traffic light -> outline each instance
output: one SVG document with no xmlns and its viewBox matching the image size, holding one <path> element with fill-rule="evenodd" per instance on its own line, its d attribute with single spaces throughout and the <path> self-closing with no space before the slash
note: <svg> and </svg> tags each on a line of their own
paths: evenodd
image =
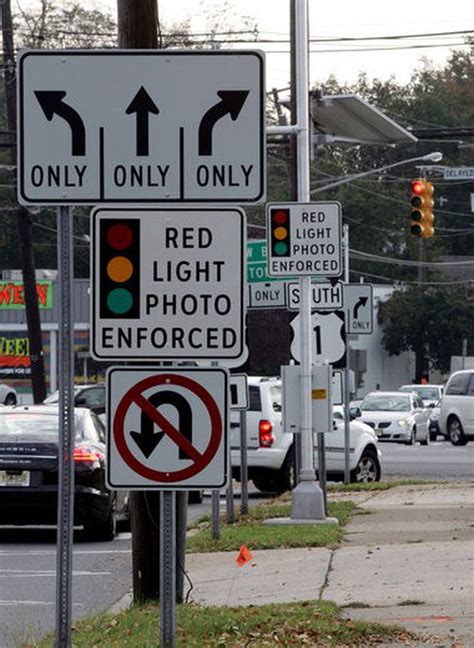
<svg viewBox="0 0 474 648">
<path fill-rule="evenodd" d="M 279 257 L 287 257 L 291 255 L 290 238 L 290 210 L 285 208 L 271 208 L 270 211 L 271 247 L 271 255 Z"/>
<path fill-rule="evenodd" d="M 140 221 L 136 219 L 102 219 L 100 223 L 100 317 L 114 319 L 138 319 L 140 315 Z"/>
<path fill-rule="evenodd" d="M 434 220 L 433 210 L 434 202 L 433 197 L 434 189 L 432 183 L 425 179 L 419 179 L 411 181 L 411 234 L 419 238 L 429 238 L 433 236 L 434 232 L 433 224 Z"/>
</svg>

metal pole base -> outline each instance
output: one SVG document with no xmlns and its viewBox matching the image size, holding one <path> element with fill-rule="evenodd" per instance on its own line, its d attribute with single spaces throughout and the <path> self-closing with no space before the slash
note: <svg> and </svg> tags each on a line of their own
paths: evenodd
<svg viewBox="0 0 474 648">
<path fill-rule="evenodd" d="M 326 520 L 323 491 L 316 481 L 300 481 L 300 482 L 293 491 L 292 496 L 292 501 L 291 518 L 299 520 Z"/>
</svg>

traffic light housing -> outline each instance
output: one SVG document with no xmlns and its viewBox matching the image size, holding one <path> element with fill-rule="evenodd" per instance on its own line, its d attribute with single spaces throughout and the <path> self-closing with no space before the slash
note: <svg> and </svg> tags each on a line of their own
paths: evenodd
<svg viewBox="0 0 474 648">
<path fill-rule="evenodd" d="M 277 257 L 289 257 L 291 253 L 290 236 L 290 209 L 284 208 L 271 208 L 270 211 L 271 248 L 271 255 Z"/>
<path fill-rule="evenodd" d="M 433 236 L 434 232 L 433 224 L 434 220 L 433 210 L 434 204 L 433 196 L 434 190 L 433 184 L 425 179 L 419 179 L 411 181 L 411 226 L 410 230 L 412 235 L 421 238 L 429 238 Z"/>
<path fill-rule="evenodd" d="M 102 219 L 100 225 L 100 317 L 111 319 L 138 319 L 140 315 L 140 221 L 136 219 Z"/>
</svg>

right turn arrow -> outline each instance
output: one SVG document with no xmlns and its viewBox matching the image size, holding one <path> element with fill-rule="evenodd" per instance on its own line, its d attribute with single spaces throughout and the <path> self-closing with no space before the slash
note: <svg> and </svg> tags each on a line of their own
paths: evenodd
<svg viewBox="0 0 474 648">
<path fill-rule="evenodd" d="M 222 99 L 205 113 L 200 123 L 199 130 L 199 140 L 198 151 L 200 156 L 208 156 L 212 155 L 212 136 L 214 125 L 223 117 L 229 114 L 232 120 L 236 120 L 250 91 L 218 91 L 217 95 Z"/>
<path fill-rule="evenodd" d="M 355 305 L 353 311 L 353 319 L 358 319 L 358 314 L 359 310 L 361 307 L 365 307 L 368 301 L 368 296 L 363 296 L 365 297 L 360 297 L 358 301 Z"/>
</svg>

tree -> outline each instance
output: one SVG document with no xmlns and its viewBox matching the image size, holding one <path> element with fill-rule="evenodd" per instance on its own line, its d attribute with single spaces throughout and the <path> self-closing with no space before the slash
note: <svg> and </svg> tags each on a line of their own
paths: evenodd
<svg viewBox="0 0 474 648">
<path fill-rule="evenodd" d="M 468 292 L 460 288 L 433 288 L 426 289 L 416 286 L 404 290 L 396 290 L 389 299 L 379 304 L 378 321 L 383 327 L 382 345 L 389 355 L 399 355 L 404 351 L 413 351 L 416 357 L 415 382 L 421 382 L 422 377 L 428 375 L 430 369 L 437 369 L 443 372 L 449 372 L 451 355 L 462 355 L 462 339 L 466 339 L 474 354 L 474 337 L 472 327 L 474 316 L 474 298 Z"/>
</svg>

